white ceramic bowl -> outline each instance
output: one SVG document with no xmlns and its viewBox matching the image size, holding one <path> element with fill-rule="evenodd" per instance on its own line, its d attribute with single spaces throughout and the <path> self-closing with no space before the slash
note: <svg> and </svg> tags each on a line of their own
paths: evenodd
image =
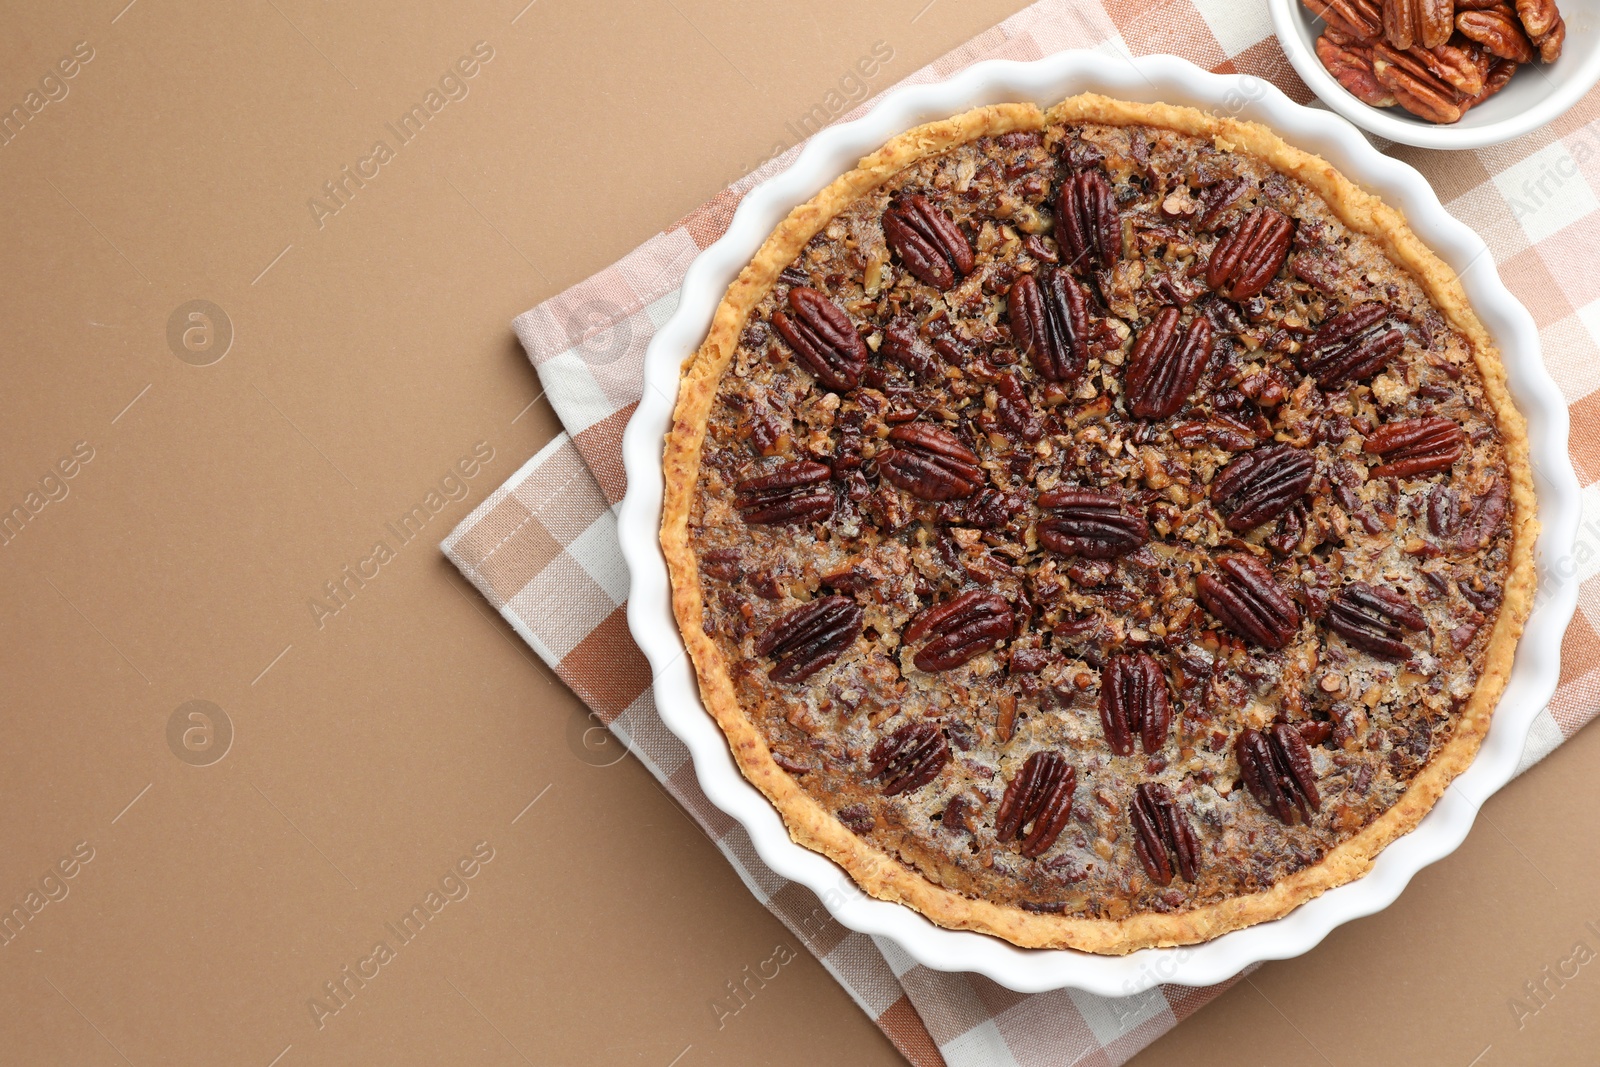
<svg viewBox="0 0 1600 1067">
<path fill-rule="evenodd" d="M 1280 44 L 1300 77 L 1325 104 L 1355 124 L 1377 136 L 1415 146 L 1439 149 L 1470 149 L 1501 143 L 1545 126 L 1570 108 L 1600 81 L 1600 0 L 1557 0 L 1568 29 L 1561 57 L 1552 65 L 1532 64 L 1518 70 L 1505 88 L 1452 125 L 1429 123 L 1398 107 L 1374 108 L 1355 98 L 1332 77 L 1315 54 L 1314 43 L 1325 25 L 1308 11 L 1300 0 L 1266 0 Z"/>
<path fill-rule="evenodd" d="M 1575 583 L 1542 588 L 1498 713 L 1479 756 L 1414 832 L 1387 848 L 1367 876 L 1313 900 L 1286 917 L 1191 947 L 1143 950 L 1118 958 L 1062 950 L 1025 950 L 981 933 L 941 929 L 907 907 L 866 897 L 833 862 L 792 842 L 774 807 L 742 777 L 716 724 L 704 709 L 672 615 L 668 577 L 658 538 L 663 486 L 661 459 L 683 359 L 699 346 L 728 284 L 785 214 L 898 132 L 981 105 L 1013 100 L 1048 104 L 1088 89 L 1127 99 L 1188 104 L 1229 112 L 1268 124 L 1293 143 L 1319 154 L 1405 212 L 1416 232 L 1462 276 L 1473 303 L 1505 355 L 1513 395 L 1528 417 L 1543 529 L 1537 548 L 1542 562 L 1570 556 L 1579 516 L 1579 488 L 1567 454 L 1568 415 L 1563 399 L 1541 363 L 1535 322 L 1499 281 L 1492 257 L 1475 233 L 1445 212 L 1425 180 L 1409 166 L 1383 156 L 1349 125 L 1325 112 L 1301 107 L 1258 78 L 1209 74 L 1178 58 L 1067 52 L 1031 62 L 982 62 L 946 82 L 893 91 L 865 117 L 818 133 L 789 169 L 752 191 L 741 203 L 725 236 L 699 256 L 684 279 L 679 306 L 648 347 L 643 400 L 625 432 L 623 451 L 629 489 L 618 514 L 622 548 L 631 572 L 629 626 L 654 670 L 654 692 L 662 720 L 688 745 L 705 795 L 744 826 L 762 860 L 776 873 L 812 888 L 843 926 L 895 942 L 911 959 L 938 970 L 978 972 L 1011 989 L 1028 992 L 1073 986 L 1106 996 L 1130 996 L 1163 981 L 1200 986 L 1227 979 L 1251 963 L 1303 954 L 1340 924 L 1388 905 L 1420 868 L 1452 852 L 1467 835 L 1479 805 L 1514 774 L 1532 719 L 1550 698 L 1558 679 L 1560 638 L 1577 602 Z"/>
</svg>

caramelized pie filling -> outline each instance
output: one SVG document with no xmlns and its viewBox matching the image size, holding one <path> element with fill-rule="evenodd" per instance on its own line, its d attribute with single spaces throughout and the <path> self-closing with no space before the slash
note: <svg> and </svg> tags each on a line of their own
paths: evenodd
<svg viewBox="0 0 1600 1067">
<path fill-rule="evenodd" d="M 954 893 L 1040 912 L 1104 919 L 1184 910 L 1263 890 L 1317 860 L 1388 810 L 1451 734 L 1480 674 L 1510 561 L 1509 471 L 1495 416 L 1467 342 L 1374 239 L 1347 228 L 1312 190 L 1256 158 L 1165 129 L 1075 123 L 981 138 L 913 164 L 827 222 L 753 310 L 712 405 L 688 527 L 704 597 L 704 624 L 776 762 L 855 834 Z"/>
</svg>

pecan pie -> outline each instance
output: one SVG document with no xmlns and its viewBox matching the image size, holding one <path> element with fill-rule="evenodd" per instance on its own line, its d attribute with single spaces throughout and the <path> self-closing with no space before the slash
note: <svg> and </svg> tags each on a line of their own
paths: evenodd
<svg viewBox="0 0 1600 1067">
<path fill-rule="evenodd" d="M 1383 846 L 1412 828 L 1475 754 L 1503 685 L 1532 593 L 1533 500 L 1523 421 L 1508 399 L 1499 357 L 1451 271 L 1416 240 L 1398 213 L 1264 128 L 1187 109 L 1078 96 L 1049 109 L 999 104 L 907 132 L 791 213 L 729 290 L 702 348 L 686 365 L 667 453 L 663 544 L 673 573 L 675 610 L 706 699 L 744 773 L 776 804 L 796 841 L 834 858 L 870 894 L 908 904 L 944 926 L 985 931 L 1021 945 L 1112 953 L 1198 941 L 1275 916 L 1366 871 Z"/>
</svg>

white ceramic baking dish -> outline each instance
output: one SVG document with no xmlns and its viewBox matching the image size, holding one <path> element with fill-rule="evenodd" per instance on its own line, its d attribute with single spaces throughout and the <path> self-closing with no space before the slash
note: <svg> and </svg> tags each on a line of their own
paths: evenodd
<svg viewBox="0 0 1600 1067">
<path fill-rule="evenodd" d="M 1176 57 L 1140 57 L 1076 51 L 1029 62 L 983 62 L 946 81 L 892 91 L 863 118 L 818 133 L 789 169 L 755 189 L 742 202 L 726 235 L 697 258 L 685 277 L 679 306 L 648 347 L 644 398 L 626 430 L 623 447 L 628 489 L 618 517 L 622 548 L 631 571 L 630 627 L 654 670 L 654 693 L 662 720 L 688 745 L 705 795 L 744 826 L 762 860 L 777 873 L 811 888 L 843 926 L 895 942 L 910 959 L 939 970 L 978 972 L 1018 992 L 1074 987 L 1109 996 L 1134 995 L 1162 982 L 1201 986 L 1227 979 L 1254 962 L 1304 954 L 1336 926 L 1387 907 L 1418 870 L 1452 852 L 1466 836 L 1483 801 L 1513 776 L 1533 718 L 1548 701 L 1558 680 L 1560 638 L 1576 606 L 1576 583 L 1556 581 L 1548 564 L 1571 554 L 1579 516 L 1579 486 L 1567 455 L 1568 415 L 1565 402 L 1541 362 L 1536 324 L 1499 281 L 1493 258 L 1476 234 L 1445 211 L 1426 181 L 1411 167 L 1384 156 L 1341 118 L 1297 105 L 1260 78 L 1210 74 Z M 1537 545 L 1542 587 L 1491 730 L 1474 764 L 1454 783 L 1416 830 L 1387 848 L 1368 875 L 1309 902 L 1288 916 L 1190 947 L 1142 950 L 1120 958 L 1064 950 L 1025 950 L 981 933 L 941 929 L 907 907 L 866 897 L 834 863 L 792 842 L 774 807 L 741 776 L 718 727 L 704 709 L 670 607 L 669 580 L 658 538 L 663 486 L 661 460 L 683 359 L 699 346 L 725 289 L 784 215 L 898 132 L 983 104 L 1026 100 L 1045 106 L 1084 90 L 1127 99 L 1192 105 L 1266 123 L 1292 143 L 1323 156 L 1351 178 L 1403 210 L 1416 232 L 1461 275 L 1475 307 L 1504 354 L 1513 395 L 1528 419 L 1543 531 Z"/>
</svg>

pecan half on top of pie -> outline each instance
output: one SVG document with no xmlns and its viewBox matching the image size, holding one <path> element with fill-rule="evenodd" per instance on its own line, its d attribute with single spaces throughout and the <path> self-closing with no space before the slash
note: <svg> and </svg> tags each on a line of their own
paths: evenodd
<svg viewBox="0 0 1600 1067">
<path fill-rule="evenodd" d="M 907 903 L 943 926 L 986 931 L 1018 944 L 1113 952 L 1198 941 L 1275 916 L 1366 871 L 1377 851 L 1413 827 L 1476 752 L 1502 688 L 1532 593 L 1533 497 L 1523 420 L 1509 401 L 1499 358 L 1454 276 L 1384 204 L 1262 127 L 1181 108 L 1079 96 L 1044 112 L 1028 104 L 987 107 L 901 135 L 790 215 L 730 289 L 704 345 L 686 367 L 667 452 L 663 541 L 673 576 L 675 610 L 706 699 L 745 774 L 778 806 L 795 840 L 835 859 L 872 895 Z"/>
</svg>

